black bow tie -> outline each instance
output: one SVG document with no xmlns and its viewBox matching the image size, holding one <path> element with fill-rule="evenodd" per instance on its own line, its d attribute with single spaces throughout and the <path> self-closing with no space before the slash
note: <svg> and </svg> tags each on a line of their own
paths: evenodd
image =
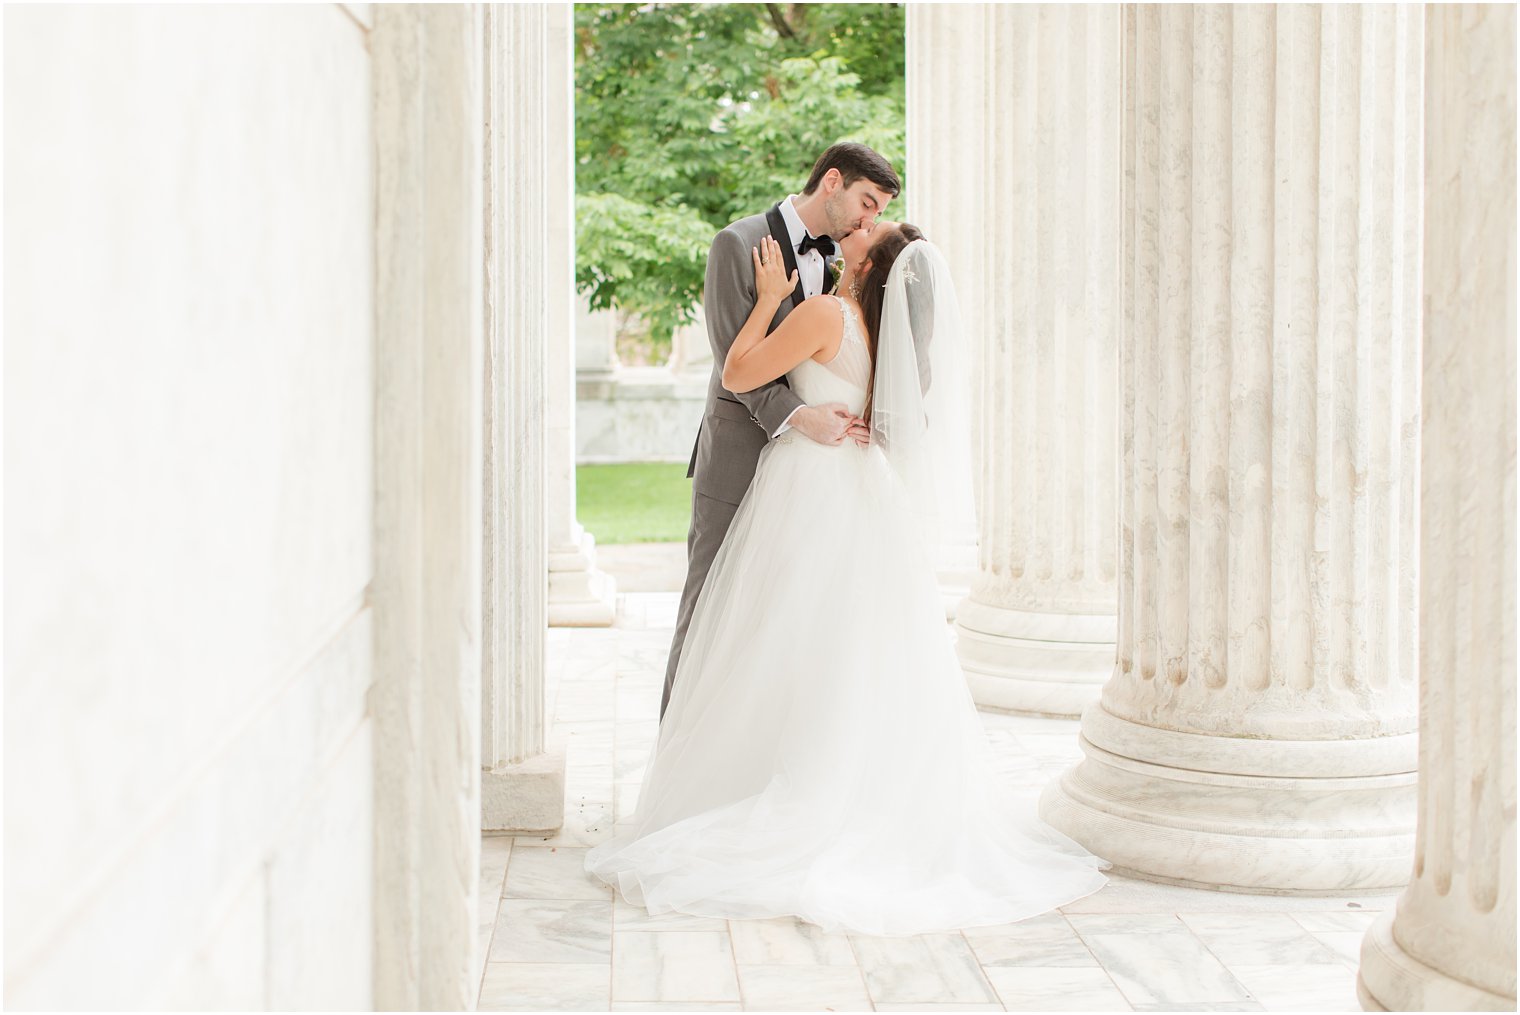
<svg viewBox="0 0 1520 1015">
<path fill-rule="evenodd" d="M 829 236 L 815 237 L 808 234 L 797 248 L 798 255 L 807 253 L 811 249 L 816 249 L 827 259 L 835 253 L 835 243 Z"/>
</svg>

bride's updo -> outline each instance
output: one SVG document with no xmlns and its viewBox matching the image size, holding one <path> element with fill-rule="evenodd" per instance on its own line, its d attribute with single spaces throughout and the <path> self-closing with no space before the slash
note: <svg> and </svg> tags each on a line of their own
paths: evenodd
<svg viewBox="0 0 1520 1015">
<path fill-rule="evenodd" d="M 912 241 L 925 238 L 922 231 L 912 224 L 904 222 L 878 230 L 881 234 L 872 244 L 866 256 L 871 267 L 859 283 L 859 298 L 868 347 L 871 355 L 871 374 L 867 389 L 868 399 L 864 415 L 868 421 L 870 417 L 870 393 L 874 391 L 877 356 L 876 346 L 883 309 L 886 283 L 895 260 Z"/>
</svg>

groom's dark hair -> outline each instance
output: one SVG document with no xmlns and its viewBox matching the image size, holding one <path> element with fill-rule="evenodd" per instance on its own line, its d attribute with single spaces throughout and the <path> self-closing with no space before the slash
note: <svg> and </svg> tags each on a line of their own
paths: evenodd
<svg viewBox="0 0 1520 1015">
<path fill-rule="evenodd" d="M 891 165 L 884 157 L 866 145 L 852 142 L 842 142 L 829 147 L 816 161 L 803 192 L 804 196 L 816 190 L 825 174 L 831 169 L 839 169 L 843 187 L 848 187 L 860 179 L 865 178 L 895 198 L 901 191 L 901 182 Z"/>
</svg>

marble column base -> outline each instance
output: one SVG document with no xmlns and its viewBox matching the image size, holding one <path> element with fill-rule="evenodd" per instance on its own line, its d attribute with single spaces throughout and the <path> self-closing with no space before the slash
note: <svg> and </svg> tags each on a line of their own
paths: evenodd
<svg viewBox="0 0 1520 1015">
<path fill-rule="evenodd" d="M 540 832 L 556 830 L 563 825 L 566 778 L 566 750 L 561 746 L 556 746 L 519 763 L 483 771 L 481 793 L 482 831 Z"/>
<path fill-rule="evenodd" d="M 1358 998 L 1365 1011 L 1515 1011 L 1517 998 L 1503 996 L 1454 978 L 1408 954 L 1398 942 L 1393 928 L 1399 917 L 1399 909 L 1392 909 L 1384 913 L 1369 931 L 1363 942 L 1357 985 Z"/>
<path fill-rule="evenodd" d="M 1112 615 L 1083 615 L 1027 612 L 991 606 L 969 596 L 958 605 L 955 615 L 958 654 L 975 702 L 982 707 L 1074 718 L 1099 695 L 1114 666 L 1117 619 Z"/>
<path fill-rule="evenodd" d="M 1040 801 L 1041 818 L 1121 870 L 1151 879 L 1230 891 L 1266 893 L 1339 893 L 1393 891 L 1408 882 L 1415 847 L 1417 738 L 1414 734 L 1355 740 L 1296 741 L 1211 736 L 1149 727 L 1112 716 L 1098 700 L 1083 711 L 1081 745 L 1085 759 L 1046 787 Z"/>
<path fill-rule="evenodd" d="M 616 582 L 610 575 L 596 569 L 594 563 L 595 537 L 582 531 L 578 543 L 549 549 L 548 625 L 552 627 L 611 627 L 616 615 Z"/>
</svg>

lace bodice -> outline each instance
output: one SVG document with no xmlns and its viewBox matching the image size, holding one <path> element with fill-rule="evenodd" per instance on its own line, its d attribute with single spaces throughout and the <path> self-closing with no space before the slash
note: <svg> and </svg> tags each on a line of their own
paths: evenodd
<svg viewBox="0 0 1520 1015">
<path fill-rule="evenodd" d="M 792 368 L 787 375 L 792 390 L 809 405 L 841 401 L 856 415 L 864 410 L 871 369 L 870 356 L 863 331 L 856 312 L 841 298 L 829 296 L 817 297 L 835 300 L 843 317 L 843 334 L 837 354 L 827 364 L 808 359 Z"/>
</svg>

